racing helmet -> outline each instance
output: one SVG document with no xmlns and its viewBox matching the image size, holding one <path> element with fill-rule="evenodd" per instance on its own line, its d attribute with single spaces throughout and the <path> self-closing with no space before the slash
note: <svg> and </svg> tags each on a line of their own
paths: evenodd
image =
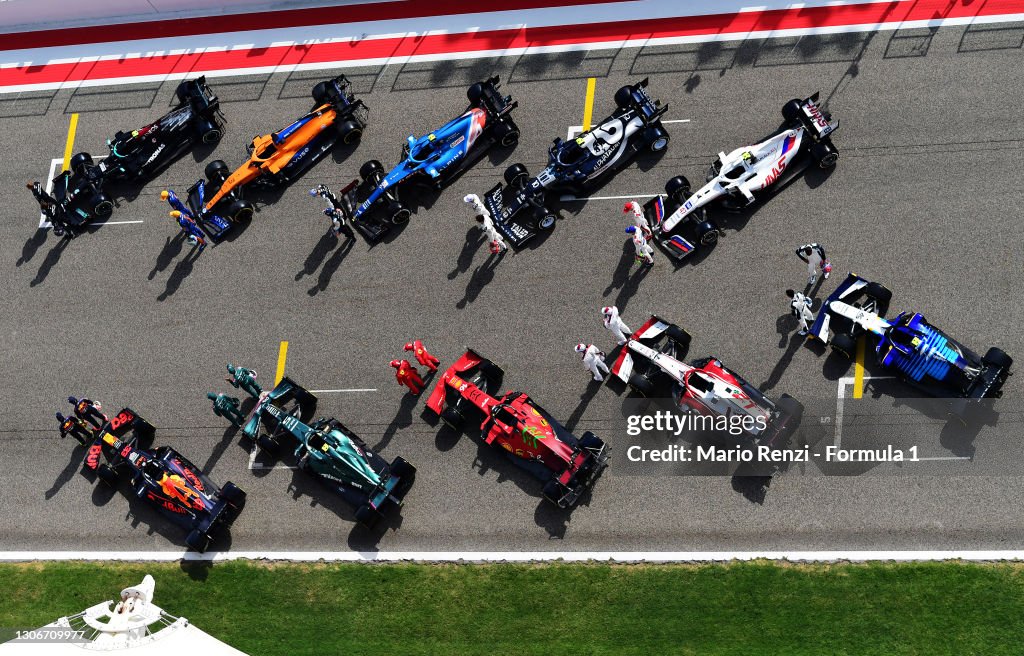
<svg viewBox="0 0 1024 656">
<path fill-rule="evenodd" d="M 608 317 L 612 315 L 613 313 L 614 308 L 611 306 L 606 306 L 601 309 L 602 316 Z"/>
<path fill-rule="evenodd" d="M 169 196 L 169 191 L 167 190 L 162 190 L 160 193 L 160 198 L 163 200 L 167 200 Z"/>
<path fill-rule="evenodd" d="M 181 212 L 177 210 L 173 210 L 168 213 L 171 218 L 178 219 L 181 217 Z"/>
<path fill-rule="evenodd" d="M 628 234 L 635 234 L 636 232 L 636 226 L 631 225 L 625 228 L 625 232 Z"/>
<path fill-rule="evenodd" d="M 390 366 L 397 369 L 401 367 L 401 361 L 397 359 L 393 359 L 390 363 Z"/>
<path fill-rule="evenodd" d="M 587 349 L 587 345 L 583 343 L 580 343 L 575 346 L 575 352 L 580 353 L 585 353 Z"/>
</svg>

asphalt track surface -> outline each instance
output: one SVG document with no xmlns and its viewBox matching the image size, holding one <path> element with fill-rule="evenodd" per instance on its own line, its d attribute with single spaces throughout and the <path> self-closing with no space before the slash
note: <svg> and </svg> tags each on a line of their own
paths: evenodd
<svg viewBox="0 0 1024 656">
<path fill-rule="evenodd" d="M 1024 99 L 1020 23 L 417 64 L 346 71 L 371 109 L 371 123 L 359 148 L 338 151 L 278 197 L 266 195 L 249 229 L 191 262 L 158 194 L 165 186 L 183 192 L 214 156 L 238 164 L 249 136 L 281 127 L 309 108 L 309 88 L 326 74 L 312 72 L 215 80 L 230 127 L 215 151 L 190 154 L 117 208 L 111 220 L 144 222 L 105 226 L 66 245 L 36 228 L 38 212 L 23 183 L 44 177 L 51 159 L 62 156 L 70 113 L 81 114 L 74 148 L 100 154 L 105 137 L 152 120 L 170 104 L 174 83 L 25 94 L 0 98 L 7 164 L 0 173 L 5 308 L 0 317 L 3 413 L 0 417 L 0 550 L 180 550 L 183 532 L 121 493 L 111 495 L 79 474 L 82 451 L 58 439 L 53 411 L 68 411 L 68 393 L 100 399 L 110 411 L 128 403 L 158 426 L 157 444 L 172 444 L 221 481 L 233 480 L 249 493 L 249 505 L 219 548 L 252 551 L 422 550 L 477 551 L 944 549 L 1018 548 L 1024 537 L 1024 495 L 1013 441 L 998 476 L 964 467 L 946 475 L 825 477 L 783 473 L 766 490 L 748 489 L 742 478 L 617 476 L 615 462 L 574 512 L 559 512 L 540 498 L 541 486 L 499 453 L 425 423 L 420 404 L 397 387 L 387 363 L 415 335 L 448 364 L 469 344 L 505 367 L 507 385 L 528 392 L 571 428 L 594 430 L 615 447 L 625 394 L 591 383 L 571 348 L 578 340 L 613 346 L 597 315 L 599 306 L 616 303 L 633 325 L 654 311 L 680 322 L 695 335 L 693 355 L 716 354 L 772 395 L 787 392 L 822 409 L 835 404 L 837 382 L 854 368 L 800 345 L 782 291 L 803 283 L 805 272 L 791 251 L 806 240 L 826 243 L 839 274 L 850 268 L 893 289 L 895 308 L 915 308 L 978 351 L 997 344 L 1013 356 L 1024 354 L 1020 284 L 1020 155 L 1024 131 L 1015 116 Z M 648 276 L 632 275 L 620 199 L 568 204 L 562 220 L 547 240 L 491 266 L 461 196 L 488 190 L 514 160 L 538 170 L 552 138 L 581 123 L 587 77 L 597 77 L 594 120 L 608 114 L 615 88 L 647 76 L 654 94 L 670 105 L 672 145 L 661 160 L 641 160 L 608 183 L 597 196 L 650 195 L 678 171 L 698 180 L 716 153 L 756 139 L 777 125 L 782 102 L 820 89 L 842 124 L 834 139 L 843 156 L 832 176 L 800 179 L 729 233 L 706 258 L 675 269 L 662 255 Z M 420 469 L 401 514 L 376 533 L 355 526 L 350 508 L 311 479 L 289 469 L 249 470 L 250 446 L 211 413 L 205 392 L 231 390 L 222 380 L 226 361 L 254 367 L 265 381 L 274 375 L 281 340 L 288 340 L 287 374 L 313 389 L 377 389 L 321 394 L 321 413 L 338 415 L 389 459 L 401 454 Z M 513 154 L 497 151 L 439 197 L 389 243 L 339 251 L 308 188 L 321 181 L 340 188 L 367 158 L 393 162 L 406 135 L 435 128 L 465 107 L 464 87 L 494 71 L 521 103 L 515 114 L 524 136 Z M 1022 395 L 1020 376 L 1009 379 L 1000 427 L 983 426 L 972 440 L 978 446 L 1019 436 L 1012 407 Z M 904 412 L 909 389 L 889 386 L 881 399 Z M 969 442 L 937 447 L 936 456 L 970 453 Z M 819 298 L 831 291 L 838 274 L 821 286 Z"/>
</svg>

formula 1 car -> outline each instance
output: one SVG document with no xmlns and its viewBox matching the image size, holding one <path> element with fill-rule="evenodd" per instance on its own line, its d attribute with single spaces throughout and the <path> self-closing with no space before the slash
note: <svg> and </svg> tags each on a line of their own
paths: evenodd
<svg viewBox="0 0 1024 656">
<path fill-rule="evenodd" d="M 378 240 L 394 226 L 406 223 L 411 215 L 407 193 L 419 186 L 440 190 L 477 162 L 496 144 L 510 149 L 518 142 L 520 130 L 509 114 L 519 104 L 498 91 L 500 86 L 498 75 L 468 87 L 467 94 L 470 104 L 466 111 L 436 130 L 418 138 L 410 135 L 403 147 L 402 161 L 387 173 L 379 161 L 371 160 L 361 165 L 359 178 L 342 189 L 340 209 L 369 240 Z"/>
<path fill-rule="evenodd" d="M 460 430 L 468 420 L 480 420 L 481 435 L 486 444 L 501 447 L 517 464 L 545 482 L 542 496 L 561 508 L 568 508 L 574 505 L 584 490 L 591 488 L 608 463 L 610 448 L 592 432 L 586 431 L 579 440 L 526 394 L 510 391 L 499 397 L 495 396 L 503 378 L 503 370 L 472 350 L 468 351 L 444 373 L 427 401 L 426 407 L 453 429 Z"/>
<path fill-rule="evenodd" d="M 104 188 L 111 181 L 141 182 L 153 177 L 198 142 L 215 143 L 221 138 L 223 120 L 219 112 L 219 100 L 202 76 L 179 84 L 175 93 L 179 101 L 175 108 L 154 122 L 131 132 L 118 131 L 113 138 L 106 141 L 111 153 L 96 164 L 88 152 L 77 153 L 69 160 L 69 169 L 60 173 L 53 181 L 54 210 L 56 220 L 75 233 L 79 232 L 92 220 L 109 216 L 113 210 L 113 203 Z"/>
<path fill-rule="evenodd" d="M 314 105 L 311 111 L 280 131 L 265 135 L 256 135 L 247 147 L 250 158 L 232 173 L 223 160 L 212 161 L 205 167 L 205 180 L 199 180 L 188 189 L 187 204 L 194 218 L 211 239 L 219 240 L 236 224 L 251 218 L 255 207 L 244 197 L 244 189 L 250 185 L 260 188 L 274 188 L 290 184 L 329 152 L 338 143 L 353 144 L 358 142 L 366 125 L 368 111 L 365 105 L 350 92 L 347 77 L 341 75 L 336 78 L 318 83 L 312 90 Z"/>
<path fill-rule="evenodd" d="M 830 344 L 833 351 L 852 359 L 856 346 L 856 340 L 863 335 L 875 341 L 876 360 L 880 366 L 928 395 L 941 398 L 977 399 L 1001 396 L 1001 389 L 1009 374 L 1013 359 L 998 347 L 991 347 L 983 358 L 924 319 L 920 313 L 902 312 L 890 321 L 884 318 L 891 300 L 891 292 L 883 286 L 851 273 L 824 302 L 810 330 L 810 337 Z M 953 413 L 962 418 L 967 410 L 966 402 L 953 405 Z"/>
<path fill-rule="evenodd" d="M 712 417 L 743 417 L 744 433 L 759 444 L 781 444 L 797 429 L 805 409 L 797 400 L 787 394 L 782 394 L 776 403 L 715 357 L 702 358 L 687 364 L 684 360 L 689 350 L 691 336 L 683 328 L 652 315 L 629 339 L 610 369 L 612 374 L 644 396 L 672 398 L 679 407 L 686 411 Z"/>
<path fill-rule="evenodd" d="M 720 231 L 716 222 L 707 216 L 706 210 L 713 204 L 728 211 L 737 211 L 781 188 L 814 161 L 822 169 L 834 167 L 838 159 L 838 153 L 831 141 L 831 134 L 839 126 L 830 114 L 818 106 L 819 93 L 803 100 L 792 99 L 781 109 L 785 121 L 779 129 L 757 143 L 735 149 L 729 153 L 720 153 L 708 172 L 705 185 L 693 193 L 688 180 L 683 176 L 674 177 L 665 184 L 666 197 L 654 197 L 644 205 L 645 216 L 651 225 L 655 239 L 668 255 L 678 262 L 702 247 L 710 247 L 717 243 Z"/>
<path fill-rule="evenodd" d="M 415 479 L 416 468 L 401 457 L 396 457 L 390 464 L 369 448 L 361 438 L 335 418 L 323 418 L 311 421 L 318 401 L 313 394 L 285 376 L 272 390 L 261 393 L 252 414 L 242 429 L 243 434 L 256 441 L 262 451 L 272 456 L 279 453 L 285 440 L 294 442 L 298 468 L 318 478 L 356 508 L 355 519 L 368 528 L 376 526 L 389 506 L 401 506 Z M 266 420 L 266 430 L 261 430 Z"/>
<path fill-rule="evenodd" d="M 117 487 L 123 473 L 128 476 L 136 496 L 149 502 L 189 531 L 185 543 L 191 549 L 202 553 L 209 546 L 211 533 L 218 529 L 229 527 L 244 507 L 246 494 L 230 481 L 220 488 L 205 474 L 173 448 L 165 446 L 154 449 L 142 448 L 141 443 L 151 443 L 156 429 L 133 410 L 126 407 L 97 432 L 95 441 L 89 446 L 83 468 L 93 471 L 102 482 L 113 488 Z"/>
<path fill-rule="evenodd" d="M 600 185 L 615 172 L 627 166 L 640 151 L 661 152 L 667 148 L 670 138 L 660 119 L 669 107 L 651 98 L 647 90 L 648 80 L 644 79 L 635 85 L 621 87 L 615 95 L 616 110 L 596 127 L 568 141 L 556 138 L 549 150 L 549 165 L 532 179 L 522 163 L 512 164 L 503 175 L 507 186 L 497 185 L 485 194 L 484 201 L 496 224 L 514 246 L 518 247 L 540 232 L 553 229 L 558 215 L 548 204 L 560 194 L 569 192 L 580 197 Z"/>
</svg>

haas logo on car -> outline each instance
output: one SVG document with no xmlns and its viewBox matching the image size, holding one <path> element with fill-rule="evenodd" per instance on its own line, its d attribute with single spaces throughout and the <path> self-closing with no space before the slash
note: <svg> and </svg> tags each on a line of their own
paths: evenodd
<svg viewBox="0 0 1024 656">
<path fill-rule="evenodd" d="M 776 182 L 786 167 L 785 159 L 780 159 L 778 162 L 768 174 L 761 188 L 763 189 Z"/>
<path fill-rule="evenodd" d="M 805 111 L 809 118 L 811 118 L 816 126 L 821 130 L 826 130 L 829 126 L 828 122 L 825 120 L 816 104 L 812 101 L 805 104 Z"/>
</svg>

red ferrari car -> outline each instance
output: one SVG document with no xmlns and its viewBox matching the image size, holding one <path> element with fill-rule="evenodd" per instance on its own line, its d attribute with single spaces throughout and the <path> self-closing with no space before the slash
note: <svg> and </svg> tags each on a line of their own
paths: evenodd
<svg viewBox="0 0 1024 656">
<path fill-rule="evenodd" d="M 463 356 L 444 373 L 427 401 L 427 407 L 453 429 L 460 430 L 470 418 L 480 421 L 481 436 L 487 444 L 500 447 L 520 465 L 545 482 L 543 497 L 562 508 L 573 507 L 583 491 L 591 487 L 608 463 L 610 448 L 589 430 L 579 440 L 526 394 L 512 391 L 496 396 L 504 375 L 501 368 L 469 349 Z"/>
</svg>

